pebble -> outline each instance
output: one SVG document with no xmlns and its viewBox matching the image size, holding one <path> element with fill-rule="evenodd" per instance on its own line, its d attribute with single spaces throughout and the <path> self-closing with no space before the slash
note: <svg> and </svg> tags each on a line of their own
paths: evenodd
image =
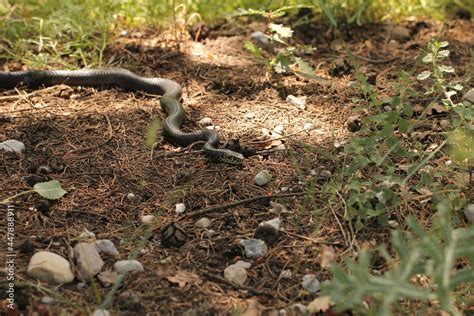
<svg viewBox="0 0 474 316">
<path fill-rule="evenodd" d="M 23 144 L 22 142 L 12 139 L 8 140 L 7 140 L 0 143 L 0 150 L 3 150 L 9 152 L 14 152 L 18 154 L 20 154 L 25 148 L 24 142 Z"/>
<path fill-rule="evenodd" d="M 76 286 L 77 290 L 79 290 L 83 289 L 86 285 L 86 284 L 82 282 L 78 282 Z"/>
<path fill-rule="evenodd" d="M 79 235 L 78 239 L 81 241 L 95 241 L 96 237 L 96 235 L 92 232 L 85 228 L 81 234 Z"/>
<path fill-rule="evenodd" d="M 288 269 L 281 271 L 280 276 L 281 279 L 292 279 L 293 276 L 292 271 L 291 269 Z"/>
<path fill-rule="evenodd" d="M 262 225 L 260 223 L 256 230 L 254 236 L 254 238 L 261 240 L 263 240 L 266 244 L 271 246 L 275 244 L 278 240 L 280 236 L 280 231 L 270 224 L 266 224 Z"/>
<path fill-rule="evenodd" d="M 242 268 L 247 269 L 251 267 L 251 263 L 241 260 L 239 260 L 233 265 L 244 267 Z"/>
<path fill-rule="evenodd" d="M 93 316 L 110 316 L 110 312 L 106 310 L 102 309 L 96 309 L 92 315 Z"/>
<path fill-rule="evenodd" d="M 248 277 L 246 269 L 239 265 L 233 264 L 224 269 L 224 278 L 229 281 L 238 285 L 244 285 L 247 280 Z"/>
<path fill-rule="evenodd" d="M 253 112 L 249 112 L 245 114 L 245 117 L 249 119 L 251 119 L 255 117 L 255 114 Z"/>
<path fill-rule="evenodd" d="M 175 205 L 175 210 L 176 214 L 180 215 L 180 214 L 184 213 L 184 212 L 186 208 L 185 204 L 181 203 L 179 203 Z"/>
<path fill-rule="evenodd" d="M 143 266 L 139 261 L 135 260 L 121 260 L 114 263 L 114 268 L 118 273 L 122 273 L 126 272 L 133 271 L 143 272 L 144 270 Z"/>
<path fill-rule="evenodd" d="M 282 125 L 278 125 L 274 128 L 273 132 L 278 134 L 280 135 L 282 134 L 284 130 L 284 126 Z"/>
<path fill-rule="evenodd" d="M 306 109 L 306 105 L 307 97 L 305 96 L 301 97 L 297 97 L 291 94 L 287 96 L 286 101 L 290 104 L 297 107 L 302 110 L 304 110 Z"/>
<path fill-rule="evenodd" d="M 275 229 L 276 230 L 280 230 L 281 223 L 281 219 L 279 218 L 274 218 L 274 219 L 266 221 L 259 223 L 259 226 L 269 226 Z"/>
<path fill-rule="evenodd" d="M 209 117 L 205 117 L 198 121 L 199 124 L 204 125 L 211 125 L 212 123 L 212 119 Z"/>
<path fill-rule="evenodd" d="M 254 180 L 257 185 L 262 186 L 266 184 L 271 181 L 272 177 L 269 171 L 267 170 L 262 170 L 256 175 Z"/>
<path fill-rule="evenodd" d="M 312 123 L 305 123 L 303 127 L 304 130 L 308 130 L 314 128 L 314 124 Z"/>
<path fill-rule="evenodd" d="M 289 188 L 285 186 L 283 188 L 282 186 L 280 190 L 282 191 L 280 192 L 287 192 Z"/>
<path fill-rule="evenodd" d="M 270 200 L 271 209 L 268 211 L 271 213 L 278 215 L 282 213 L 288 213 L 288 212 L 287 208 L 283 205 L 279 203 L 271 201 Z M 288 191 L 288 188 L 285 189 L 287 190 L 283 190 L 283 187 L 281 191 L 284 192 Z"/>
<path fill-rule="evenodd" d="M 205 236 L 209 238 L 215 235 L 216 233 L 216 231 L 212 229 L 208 229 L 210 230 L 206 230 L 205 235 Z"/>
<path fill-rule="evenodd" d="M 255 32 L 251 33 L 250 38 L 252 40 L 258 44 L 265 46 L 269 45 L 269 39 L 267 35 L 260 31 L 253 31 Z"/>
<path fill-rule="evenodd" d="M 155 216 L 153 215 L 143 215 L 141 218 L 141 222 L 144 224 L 150 225 L 154 223 L 155 221 Z"/>
<path fill-rule="evenodd" d="M 93 277 L 102 270 L 104 263 L 99 254 L 98 249 L 95 243 L 89 243 L 81 242 L 76 245 L 73 250 L 74 257 L 76 262 L 76 271 L 79 278 L 83 280 L 87 280 Z"/>
<path fill-rule="evenodd" d="M 258 258 L 263 256 L 267 253 L 268 249 L 267 245 L 266 244 L 263 240 L 257 239 L 249 239 L 247 240 L 241 240 L 239 244 L 243 246 L 245 250 L 245 254 L 247 258 Z"/>
<path fill-rule="evenodd" d="M 72 282 L 74 279 L 74 275 L 71 269 L 69 261 L 62 257 L 54 253 L 47 251 L 41 251 L 34 254 L 30 260 L 27 270 L 27 274 L 32 277 L 40 280 L 50 284 L 64 284 Z"/>
<path fill-rule="evenodd" d="M 388 220 L 388 225 L 392 228 L 394 229 L 399 227 L 399 223 L 395 220 Z"/>
<path fill-rule="evenodd" d="M 208 228 L 211 224 L 211 220 L 209 218 L 203 217 L 205 218 L 202 218 L 197 221 L 196 221 L 195 225 L 199 227 L 204 229 Z"/>
<path fill-rule="evenodd" d="M 315 293 L 319 291 L 321 287 L 320 281 L 317 279 L 315 275 L 311 274 L 307 274 L 303 276 L 302 285 L 302 287 L 306 290 L 311 293 Z"/>
<path fill-rule="evenodd" d="M 50 304 L 54 302 L 52 301 L 54 301 L 52 297 L 47 296 L 43 296 L 41 300 L 42 303 L 45 304 L 49 305 Z"/>
<path fill-rule="evenodd" d="M 472 88 L 466 92 L 463 97 L 466 100 L 473 104 L 474 104 L 474 88 Z"/>
<path fill-rule="evenodd" d="M 322 170 L 320 173 L 320 175 L 321 179 L 326 180 L 330 179 L 332 175 L 330 171 L 326 170 Z"/>
<path fill-rule="evenodd" d="M 111 240 L 107 239 L 102 239 L 104 240 L 98 240 L 95 242 L 98 249 L 99 253 L 101 253 L 113 256 L 117 256 L 120 254 L 119 253 L 114 244 Z"/>
<path fill-rule="evenodd" d="M 471 224 L 474 224 L 474 204 L 469 204 L 464 210 L 463 212 L 466 217 Z"/>
<path fill-rule="evenodd" d="M 106 287 L 108 287 L 115 283 L 116 280 L 118 276 L 118 273 L 115 271 L 105 270 L 107 271 L 103 271 L 98 274 L 97 277 L 102 284 Z"/>
</svg>

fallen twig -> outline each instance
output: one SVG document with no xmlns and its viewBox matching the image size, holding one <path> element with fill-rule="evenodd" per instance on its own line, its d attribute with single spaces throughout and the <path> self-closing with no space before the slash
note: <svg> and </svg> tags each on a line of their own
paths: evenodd
<svg viewBox="0 0 474 316">
<path fill-rule="evenodd" d="M 240 205 L 251 203 L 259 200 L 268 199 L 272 199 L 289 197 L 306 195 L 310 192 L 299 192 L 282 194 L 266 195 L 257 196 L 252 198 L 242 200 L 227 204 L 213 206 L 192 212 L 188 213 L 177 219 L 177 220 L 181 219 L 185 217 L 190 217 L 197 216 L 205 214 L 219 210 L 223 210 L 231 208 Z"/>
</svg>

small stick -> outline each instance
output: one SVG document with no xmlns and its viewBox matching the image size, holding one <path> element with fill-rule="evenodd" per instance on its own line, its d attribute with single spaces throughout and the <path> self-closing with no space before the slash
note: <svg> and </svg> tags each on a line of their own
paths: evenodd
<svg viewBox="0 0 474 316">
<path fill-rule="evenodd" d="M 294 193 L 279 194 L 269 195 L 264 195 L 258 196 L 251 198 L 242 200 L 227 204 L 213 206 L 192 212 L 184 215 L 180 218 L 176 219 L 178 220 L 184 217 L 190 217 L 197 216 L 205 214 L 219 210 L 223 210 L 231 208 L 240 205 L 251 203 L 259 200 L 277 198 L 281 198 L 297 196 L 308 194 L 308 192 L 296 192 Z"/>
</svg>

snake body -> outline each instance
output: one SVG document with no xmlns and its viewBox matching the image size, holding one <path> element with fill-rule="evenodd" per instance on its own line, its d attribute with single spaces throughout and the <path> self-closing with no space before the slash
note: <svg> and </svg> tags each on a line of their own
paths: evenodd
<svg viewBox="0 0 474 316">
<path fill-rule="evenodd" d="M 213 130 L 208 129 L 192 132 L 182 132 L 181 127 L 185 112 L 180 100 L 182 87 L 175 81 L 162 78 L 152 78 L 139 76 L 128 70 L 117 68 L 109 69 L 86 69 L 74 71 L 66 70 L 54 70 L 44 71 L 32 70 L 12 72 L 0 72 L 0 88 L 10 89 L 23 84 L 30 88 L 35 88 L 41 86 L 51 86 L 61 84 L 73 86 L 117 86 L 125 90 L 142 91 L 153 94 L 158 94 L 162 96 L 160 102 L 162 109 L 168 114 L 163 123 L 163 135 L 169 141 L 180 146 L 187 146 L 195 142 L 201 141 L 205 142 L 203 149 L 208 156 L 217 160 L 233 164 L 240 164 L 244 159 L 243 155 L 237 152 L 226 149 L 217 148 L 219 141 L 218 134 Z"/>
</svg>

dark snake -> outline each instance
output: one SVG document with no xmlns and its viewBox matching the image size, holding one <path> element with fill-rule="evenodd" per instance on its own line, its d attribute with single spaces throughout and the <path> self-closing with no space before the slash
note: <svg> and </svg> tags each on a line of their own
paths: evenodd
<svg viewBox="0 0 474 316">
<path fill-rule="evenodd" d="M 86 69 L 74 71 L 66 70 L 58 70 L 44 71 L 32 70 L 12 72 L 0 72 L 0 89 L 11 89 L 21 85 L 25 85 L 30 88 L 36 88 L 40 86 L 51 86 L 61 84 L 73 86 L 117 86 L 125 90 L 140 91 L 148 93 L 161 95 L 160 105 L 167 115 L 163 123 L 163 136 L 170 142 L 180 146 L 187 146 L 196 142 L 205 141 L 203 151 L 210 157 L 219 161 L 234 164 L 241 164 L 245 158 L 242 154 L 228 149 L 217 148 L 219 141 L 218 134 L 213 130 L 208 129 L 192 132 L 182 132 L 181 127 L 185 112 L 180 100 L 182 87 L 176 82 L 170 79 L 141 77 L 130 71 L 118 68 L 109 69 Z"/>
</svg>

